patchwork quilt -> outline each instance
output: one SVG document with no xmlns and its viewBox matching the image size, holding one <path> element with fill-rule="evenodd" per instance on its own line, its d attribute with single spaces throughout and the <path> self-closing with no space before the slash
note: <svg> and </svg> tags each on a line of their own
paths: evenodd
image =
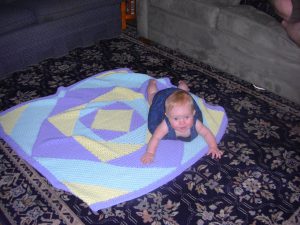
<svg viewBox="0 0 300 225">
<path fill-rule="evenodd" d="M 59 87 L 56 94 L 20 104 L 0 113 L 0 136 L 23 158 L 51 182 L 54 187 L 70 192 L 78 197 L 88 204 L 91 209 L 95 211 L 138 197 L 151 191 L 166 183 L 177 176 L 207 153 L 208 149 L 207 145 L 203 138 L 199 136 L 191 142 L 164 140 L 160 142 L 154 162 L 148 165 L 141 164 L 140 158 L 146 150 L 147 144 L 151 136 L 147 127 L 147 116 L 149 108 L 146 91 L 148 82 L 152 77 L 144 74 L 134 73 L 126 68 L 104 72 L 93 76 L 68 87 Z M 203 99 L 193 95 L 203 114 L 204 124 L 209 127 L 219 143 L 224 133 L 227 125 L 226 113 L 222 107 L 207 105 Z M 159 89 L 173 86 L 168 78 L 161 78 L 156 80 Z"/>
</svg>

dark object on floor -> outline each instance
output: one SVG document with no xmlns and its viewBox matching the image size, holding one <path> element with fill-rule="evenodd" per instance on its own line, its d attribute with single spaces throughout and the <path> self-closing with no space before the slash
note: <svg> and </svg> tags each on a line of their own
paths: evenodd
<svg viewBox="0 0 300 225">
<path fill-rule="evenodd" d="M 120 0 L 84 0 L 56 0 L 52 1 L 46 0 L 0 0 L 0 78 L 14 71 L 23 69 L 29 65 L 35 64 L 44 59 L 60 56 L 77 47 L 86 46 L 90 45 L 99 40 L 118 36 L 121 32 L 121 27 Z"/>
</svg>

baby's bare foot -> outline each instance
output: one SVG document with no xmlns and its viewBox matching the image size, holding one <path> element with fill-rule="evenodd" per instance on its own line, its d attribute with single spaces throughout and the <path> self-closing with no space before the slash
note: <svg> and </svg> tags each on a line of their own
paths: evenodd
<svg viewBox="0 0 300 225">
<path fill-rule="evenodd" d="M 151 79 L 150 81 L 149 79 L 149 83 L 147 88 L 148 100 L 148 101 L 151 106 L 153 98 L 157 91 L 156 79 L 155 81 L 155 79 Z"/>
<path fill-rule="evenodd" d="M 191 90 L 189 88 L 185 81 L 181 80 L 178 82 L 178 88 L 179 88 L 188 92 Z"/>
</svg>

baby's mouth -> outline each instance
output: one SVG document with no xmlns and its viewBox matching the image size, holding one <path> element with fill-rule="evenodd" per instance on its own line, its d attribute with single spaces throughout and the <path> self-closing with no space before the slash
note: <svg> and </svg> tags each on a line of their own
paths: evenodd
<svg viewBox="0 0 300 225">
<path fill-rule="evenodd" d="M 184 131 L 188 128 L 184 127 L 180 127 L 179 129 L 180 131 Z"/>
</svg>

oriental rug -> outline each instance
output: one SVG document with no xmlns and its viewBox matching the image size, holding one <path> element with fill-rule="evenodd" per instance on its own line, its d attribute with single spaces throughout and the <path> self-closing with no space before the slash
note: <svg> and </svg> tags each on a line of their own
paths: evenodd
<svg viewBox="0 0 300 225">
<path fill-rule="evenodd" d="M 215 160 L 208 156 L 204 156 L 167 183 L 141 196 L 95 212 L 79 198 L 65 191 L 54 188 L 45 177 L 24 161 L 4 140 L 0 140 L 0 204 L 1 214 L 11 224 L 121 224 L 125 225 L 138 224 L 171 224 L 175 225 L 214 224 L 299 224 L 300 180 L 299 170 L 300 164 L 300 106 L 266 91 L 256 90 L 251 84 L 211 67 L 151 42 L 145 42 L 138 39 L 134 28 L 129 28 L 118 38 L 101 41 L 90 47 L 75 49 L 62 58 L 48 59 L 26 69 L 12 74 L 9 78 L 0 81 L 1 112 L 24 102 L 55 94 L 58 88 L 62 86 L 67 87 L 101 72 L 118 68 L 127 68 L 137 73 L 147 74 L 157 79 L 167 77 L 175 84 L 180 80 L 186 80 L 192 92 L 211 105 L 219 105 L 223 107 L 228 117 L 228 126 L 218 147 L 225 152 L 221 160 Z"/>
</svg>

